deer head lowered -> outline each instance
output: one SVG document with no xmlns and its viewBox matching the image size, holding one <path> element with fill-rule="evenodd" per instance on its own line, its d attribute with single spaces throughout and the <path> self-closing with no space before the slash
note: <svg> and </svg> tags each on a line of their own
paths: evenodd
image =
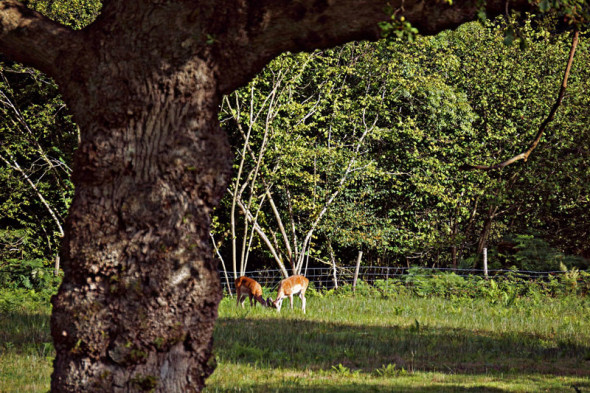
<svg viewBox="0 0 590 393">
<path fill-rule="evenodd" d="M 256 306 L 256 302 L 253 303 L 253 298 L 264 306 L 268 307 L 269 303 L 263 298 L 261 285 L 253 279 L 249 278 L 245 276 L 241 276 L 235 280 L 235 284 L 237 299 L 237 307 L 241 303 L 243 309 L 246 295 L 248 295 L 250 302 L 251 307 Z"/>
<path fill-rule="evenodd" d="M 279 313 L 280 311 L 282 302 L 285 297 L 289 297 L 291 310 L 293 308 L 293 295 L 298 294 L 302 301 L 302 309 L 304 314 L 306 310 L 306 302 L 305 293 L 309 284 L 309 280 L 305 277 L 301 275 L 295 275 L 281 281 L 278 290 L 277 299 L 273 301 L 271 297 L 267 299 L 267 304 L 276 308 Z"/>
</svg>

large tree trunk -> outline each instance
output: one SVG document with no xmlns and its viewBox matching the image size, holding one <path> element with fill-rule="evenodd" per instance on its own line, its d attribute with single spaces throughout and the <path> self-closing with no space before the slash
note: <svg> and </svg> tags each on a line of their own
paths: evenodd
<svg viewBox="0 0 590 393">
<path fill-rule="evenodd" d="M 219 102 L 211 70 L 203 63 L 187 71 L 180 69 L 150 81 L 147 75 L 129 75 L 125 85 L 112 84 L 107 92 L 100 90 L 98 101 L 116 99 L 134 103 L 133 108 L 121 114 L 100 105 L 93 105 L 93 115 L 82 121 L 82 143 L 76 154 L 74 175 L 76 194 L 67 223 L 67 234 L 62 252 L 64 281 L 53 301 L 52 331 L 57 353 L 51 389 L 56 392 L 115 392 L 144 391 L 177 392 L 200 391 L 213 368 L 207 363 L 211 353 L 213 327 L 221 292 L 216 264 L 212 259 L 209 237 L 210 213 L 225 189 L 230 167 L 229 147 L 216 119 Z M 132 67 L 127 69 L 123 66 L 118 70 L 121 74 L 138 72 Z"/>
</svg>

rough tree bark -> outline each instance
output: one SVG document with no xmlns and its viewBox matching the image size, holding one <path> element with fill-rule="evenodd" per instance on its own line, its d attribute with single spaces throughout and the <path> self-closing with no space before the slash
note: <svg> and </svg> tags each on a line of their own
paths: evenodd
<svg viewBox="0 0 590 393">
<path fill-rule="evenodd" d="M 51 330 L 57 352 L 51 386 L 53 392 L 199 392 L 213 368 L 210 361 L 213 327 L 221 294 L 218 274 L 209 243 L 209 215 L 228 183 L 231 154 L 225 136 L 218 125 L 217 114 L 221 96 L 242 85 L 276 55 L 285 52 L 332 46 L 354 39 L 377 39 L 379 32 L 377 22 L 387 19 L 385 1 L 367 0 L 257 0 L 196 1 L 176 0 L 104 0 L 101 16 L 83 31 L 73 31 L 37 14 L 15 0 L 1 0 L 0 5 L 0 51 L 8 57 L 37 68 L 55 78 L 82 133 L 74 164 L 75 196 L 67 222 L 61 257 L 65 274 L 59 293 L 54 297 Z M 425 34 L 456 26 L 476 17 L 478 0 L 455 0 L 452 7 L 439 0 L 395 0 L 388 2 Z M 491 16 L 505 11 L 505 0 L 489 0 L 486 5 Z M 511 0 L 510 7 L 528 9 L 527 0 Z"/>
</svg>

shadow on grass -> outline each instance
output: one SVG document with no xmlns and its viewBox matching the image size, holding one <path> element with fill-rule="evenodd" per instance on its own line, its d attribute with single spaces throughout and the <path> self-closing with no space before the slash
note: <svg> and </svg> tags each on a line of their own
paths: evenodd
<svg viewBox="0 0 590 393">
<path fill-rule="evenodd" d="M 417 325 L 408 327 L 393 326 L 359 326 L 291 319 L 247 319 L 219 318 L 215 333 L 215 353 L 222 362 L 255 364 L 261 367 L 307 370 L 332 370 L 345 373 L 356 371 L 375 374 L 420 371 L 433 371 L 450 374 L 486 374 L 507 373 L 511 375 L 529 374 L 590 377 L 590 348 L 572 343 L 546 339 L 523 333 L 502 334 L 462 329 L 436 328 Z"/>
<path fill-rule="evenodd" d="M 30 353 L 36 353 L 44 356 L 53 351 L 52 340 L 50 333 L 50 316 L 47 314 L 35 314 L 16 312 L 8 312 L 6 313 L 0 313 L 0 351 L 12 352 L 17 354 Z"/>
</svg>

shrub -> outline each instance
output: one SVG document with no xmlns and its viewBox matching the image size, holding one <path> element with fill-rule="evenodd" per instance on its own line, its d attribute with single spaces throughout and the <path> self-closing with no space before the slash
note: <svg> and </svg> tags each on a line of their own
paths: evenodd
<svg viewBox="0 0 590 393">
<path fill-rule="evenodd" d="M 505 253 L 500 253 L 497 255 L 504 265 L 511 263 L 516 264 L 520 270 L 541 271 L 559 271 L 563 265 L 569 268 L 575 267 L 581 269 L 586 269 L 590 267 L 590 261 L 578 256 L 566 255 L 549 245 L 544 239 L 538 238 L 533 235 L 521 235 L 512 236 L 507 238 L 507 242 L 514 245 Z"/>
<path fill-rule="evenodd" d="M 45 261 L 41 259 L 22 260 L 14 259 L 10 259 L 0 266 L 0 288 L 8 288 L 13 289 L 20 288 L 39 291 L 46 290 L 54 290 L 60 283 L 62 277 L 56 277 L 53 272 L 53 268 L 47 265 Z"/>
<path fill-rule="evenodd" d="M 468 296 L 473 292 L 469 290 L 472 286 L 469 278 L 462 277 L 453 272 L 433 272 L 423 269 L 415 267 L 410 269 L 405 279 L 405 283 L 414 294 L 421 297 L 433 296 L 433 295 L 445 297 L 457 297 Z"/>
<path fill-rule="evenodd" d="M 37 292 L 33 290 L 27 290 L 20 288 L 18 289 L 0 289 L 0 313 L 18 312 L 22 310 L 35 310 L 49 312 L 50 304 L 50 299 L 54 292 L 47 291 Z"/>
</svg>

